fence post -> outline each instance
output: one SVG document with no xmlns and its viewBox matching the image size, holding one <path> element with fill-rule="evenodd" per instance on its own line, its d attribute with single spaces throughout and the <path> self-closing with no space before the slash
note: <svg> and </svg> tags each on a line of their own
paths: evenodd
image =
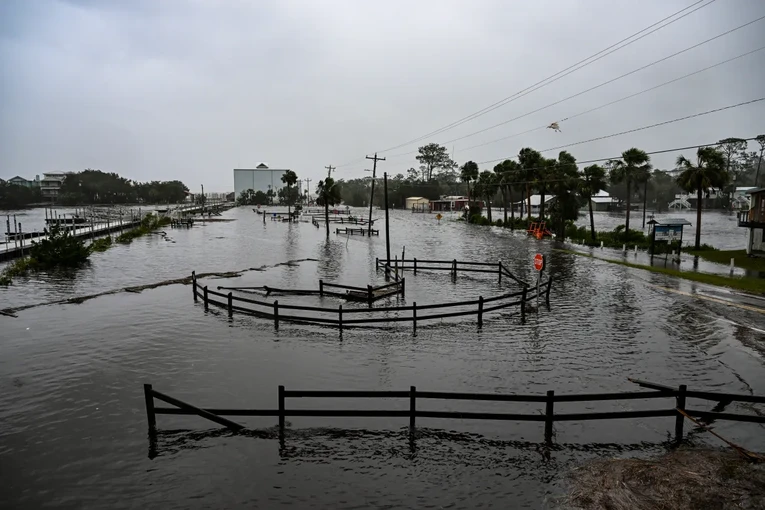
<svg viewBox="0 0 765 510">
<path fill-rule="evenodd" d="M 156 418 L 154 408 L 154 402 L 152 384 L 144 384 L 144 388 L 145 400 L 147 415 L 149 432 L 153 434 L 156 430 Z"/>
<path fill-rule="evenodd" d="M 500 260 L 498 263 L 498 280 L 500 284 L 502 280 L 502 263 Z"/>
<path fill-rule="evenodd" d="M 285 421 L 285 395 L 284 397 L 285 387 L 282 385 L 278 385 L 278 396 L 279 418 L 279 429 L 281 435 L 284 431 Z"/>
<path fill-rule="evenodd" d="M 368 304 L 371 308 L 372 305 L 373 299 L 373 292 L 372 287 L 371 285 L 367 285 L 367 292 L 368 300 Z"/>
<path fill-rule="evenodd" d="M 229 317 L 233 316 L 233 299 L 232 292 L 228 292 L 228 311 Z"/>
<path fill-rule="evenodd" d="M 194 301 L 197 302 L 198 298 L 197 297 L 196 287 L 197 287 L 195 271 L 192 271 L 192 288 Z"/>
<path fill-rule="evenodd" d="M 409 423 L 410 433 L 414 433 L 415 429 L 416 407 L 416 386 L 410 386 L 410 412 Z"/>
<path fill-rule="evenodd" d="M 416 336 L 417 328 L 417 307 L 416 302 L 413 302 L 412 314 L 413 324 L 413 335 Z"/>
<path fill-rule="evenodd" d="M 685 411 L 687 385 L 680 385 L 678 393 L 676 397 L 676 408 Z M 675 438 L 677 442 L 681 441 L 683 437 L 683 429 L 685 417 L 680 413 L 678 412 L 676 417 L 675 430 Z"/>
<path fill-rule="evenodd" d="M 396 254 L 395 259 L 395 276 L 397 280 L 398 278 L 398 258 Z"/>
<path fill-rule="evenodd" d="M 483 320 L 482 316 L 483 314 L 483 297 L 479 295 L 478 310 L 478 328 L 480 329 L 482 328 Z"/>
<path fill-rule="evenodd" d="M 405 297 L 405 278 L 402 278 L 400 282 L 400 288 L 402 297 Z"/>
<path fill-rule="evenodd" d="M 457 272 L 457 263 L 456 259 L 453 259 L 452 270 L 452 275 L 455 279 L 456 278 Z"/>
<path fill-rule="evenodd" d="M 279 315 L 278 304 L 278 300 L 274 300 L 274 321 L 275 329 L 278 330 L 279 328 Z"/>
<path fill-rule="evenodd" d="M 339 318 L 338 320 L 340 332 L 342 332 L 343 326 L 343 312 L 342 305 L 339 305 L 338 310 Z"/>
<path fill-rule="evenodd" d="M 547 393 L 546 407 L 545 418 L 545 441 L 549 443 L 552 441 L 553 430 L 554 414 L 554 391 L 550 389 Z"/>
<path fill-rule="evenodd" d="M 208 288 L 206 285 L 203 289 L 204 293 L 204 300 L 205 310 L 208 310 L 209 307 L 208 302 Z"/>
<path fill-rule="evenodd" d="M 376 264 L 376 270 L 379 269 L 379 259 L 377 256 L 375 260 Z"/>
<path fill-rule="evenodd" d="M 521 317 L 523 323 L 525 320 L 525 308 L 527 296 L 527 287 L 525 284 L 522 289 L 521 310 Z"/>
<path fill-rule="evenodd" d="M 415 257 L 413 260 L 413 271 L 414 275 L 416 275 L 417 267 L 417 260 Z"/>
<path fill-rule="evenodd" d="M 551 286 L 553 279 L 551 275 L 548 279 L 547 287 L 545 295 L 545 303 L 549 308 L 550 300 L 550 296 Z"/>
<path fill-rule="evenodd" d="M 319 280 L 319 293 L 320 297 L 323 297 L 323 280 Z"/>
</svg>

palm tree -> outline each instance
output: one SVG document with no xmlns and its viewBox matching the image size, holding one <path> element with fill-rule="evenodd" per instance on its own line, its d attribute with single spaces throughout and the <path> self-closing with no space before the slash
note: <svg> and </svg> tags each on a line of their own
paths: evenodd
<svg viewBox="0 0 765 510">
<path fill-rule="evenodd" d="M 587 200 L 589 207 L 589 212 L 591 232 L 591 238 L 594 242 L 596 238 L 592 201 L 592 197 L 596 195 L 601 191 L 605 189 L 607 184 L 606 181 L 605 170 L 597 164 L 593 164 L 584 168 L 579 181 L 579 191 L 582 197 Z"/>
<path fill-rule="evenodd" d="M 677 158 L 676 166 L 683 171 L 677 178 L 677 184 L 687 192 L 697 191 L 697 209 L 695 249 L 700 250 L 702 198 L 704 192 L 711 188 L 721 189 L 727 184 L 728 180 L 725 157 L 716 149 L 712 147 L 702 147 L 697 150 L 697 161 L 695 165 L 682 155 Z"/>
<path fill-rule="evenodd" d="M 319 181 L 316 187 L 316 192 L 317 196 L 316 200 L 317 204 L 324 206 L 325 210 L 326 235 L 328 240 L 330 235 L 329 218 L 329 206 L 339 204 L 341 200 L 340 188 L 331 177 Z"/>
<path fill-rule="evenodd" d="M 535 179 L 534 179 L 537 184 L 536 186 L 540 194 L 540 201 L 539 216 L 540 220 L 545 220 L 545 203 L 546 193 L 549 187 L 549 180 L 556 172 L 556 168 L 557 162 L 555 158 L 550 159 L 546 158 L 540 158 L 539 167 L 536 171 Z"/>
<path fill-rule="evenodd" d="M 471 196 L 470 191 L 470 180 L 478 180 L 479 171 L 477 163 L 472 161 L 468 161 L 461 167 L 460 172 L 460 177 L 462 181 L 467 183 L 468 197 L 468 208 L 470 205 Z"/>
<path fill-rule="evenodd" d="M 291 210 L 291 203 L 292 199 L 291 192 L 291 186 L 295 185 L 298 179 L 296 174 L 293 170 L 288 170 L 283 173 L 281 180 L 287 187 L 287 194 L 288 216 L 289 220 L 292 221 Z"/>
<path fill-rule="evenodd" d="M 581 204 L 580 198 L 577 193 L 577 184 L 579 176 L 576 160 L 568 151 L 561 151 L 556 159 L 546 160 L 553 163 L 548 168 L 546 174 L 549 181 L 548 189 L 554 193 L 555 198 L 550 207 L 550 216 L 551 222 L 559 239 L 565 238 L 565 231 L 567 222 L 574 221 L 578 218 Z"/>
<path fill-rule="evenodd" d="M 493 198 L 497 190 L 497 175 L 487 171 L 483 171 L 478 178 L 475 188 L 480 189 L 480 194 L 476 192 L 476 195 L 480 196 L 486 200 L 487 206 L 487 219 L 492 222 L 491 203 Z"/>
<path fill-rule="evenodd" d="M 650 158 L 645 151 L 635 148 L 630 148 L 622 153 L 622 159 L 618 160 L 611 160 L 607 163 L 610 167 L 609 178 L 614 185 L 625 181 L 627 194 L 626 203 L 625 240 L 629 239 L 629 225 L 632 191 L 633 185 L 641 183 L 649 178 L 651 169 Z"/>
<path fill-rule="evenodd" d="M 494 166 L 494 171 L 497 175 L 497 184 L 502 194 L 503 202 L 504 223 L 507 223 L 507 206 L 508 202 L 512 197 L 512 186 L 518 179 L 518 174 L 519 164 L 512 160 L 506 160 Z M 511 218 L 514 223 L 514 209 L 511 202 Z"/>
<path fill-rule="evenodd" d="M 518 157 L 521 169 L 520 176 L 525 183 L 527 206 L 527 217 L 530 221 L 531 215 L 531 198 L 532 184 L 538 180 L 537 176 L 539 172 L 543 158 L 539 152 L 530 148 L 524 148 L 520 150 Z"/>
</svg>

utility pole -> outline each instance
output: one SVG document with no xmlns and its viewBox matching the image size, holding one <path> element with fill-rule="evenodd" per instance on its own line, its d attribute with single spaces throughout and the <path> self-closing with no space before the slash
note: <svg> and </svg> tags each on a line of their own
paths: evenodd
<svg viewBox="0 0 765 510">
<path fill-rule="evenodd" d="M 327 169 L 328 169 L 328 178 L 332 177 L 331 176 L 331 172 L 337 168 L 330 165 L 328 166 L 323 167 Z"/>
<path fill-rule="evenodd" d="M 202 205 L 202 213 L 204 213 L 205 199 L 204 189 L 204 185 L 202 183 L 201 188 L 201 195 Z"/>
<path fill-rule="evenodd" d="M 306 191 L 305 195 L 306 199 L 306 204 L 307 206 L 310 199 L 310 183 L 312 179 L 308 178 L 307 178 L 302 181 L 306 182 Z"/>
<path fill-rule="evenodd" d="M 387 173 L 387 172 L 384 175 L 384 193 L 385 211 L 386 227 L 385 225 L 386 235 L 386 248 L 387 260 L 386 264 L 389 268 L 390 262 L 390 247 L 389 224 L 388 199 Z M 387 275 L 387 269 L 386 272 Z"/>
<path fill-rule="evenodd" d="M 371 237 L 372 227 L 372 213 L 373 205 L 374 189 L 376 177 L 376 167 L 377 161 L 385 161 L 386 158 L 379 158 L 376 152 L 373 158 L 366 155 L 366 159 L 373 160 L 372 180 L 371 185 L 371 189 L 369 209 L 368 232 L 368 236 Z"/>
</svg>

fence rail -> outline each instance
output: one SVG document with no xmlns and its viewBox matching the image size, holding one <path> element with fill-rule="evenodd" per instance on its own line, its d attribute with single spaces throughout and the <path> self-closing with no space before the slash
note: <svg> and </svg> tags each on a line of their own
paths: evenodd
<svg viewBox="0 0 765 510">
<path fill-rule="evenodd" d="M 445 271 L 449 271 L 455 279 L 458 272 L 478 273 L 497 274 L 500 283 L 503 276 L 508 277 L 523 286 L 529 287 L 530 284 L 513 274 L 499 261 L 496 263 L 486 262 L 449 260 L 409 259 L 399 259 L 397 257 L 393 259 L 376 259 L 376 268 L 394 272 L 397 276 L 400 269 L 402 273 L 407 269 L 412 271 L 416 275 L 418 270 Z"/>
<path fill-rule="evenodd" d="M 342 331 L 345 326 L 381 324 L 399 322 L 411 322 L 415 336 L 418 322 L 465 316 L 476 316 L 478 327 L 482 329 L 484 314 L 520 306 L 521 320 L 525 320 L 527 302 L 544 296 L 545 303 L 549 305 L 552 277 L 543 283 L 538 292 L 524 285 L 520 291 L 484 298 L 480 296 L 476 300 L 419 305 L 415 302 L 408 306 L 372 307 L 372 301 L 381 297 L 398 294 L 405 295 L 406 278 L 401 278 L 391 283 L 377 287 L 368 286 L 364 288 L 340 284 L 327 283 L 320 279 L 318 295 L 352 298 L 355 293 L 355 300 L 368 301 L 369 308 L 332 308 L 302 305 L 280 304 L 277 299 L 273 303 L 233 295 L 229 286 L 228 293 L 219 292 L 200 285 L 193 271 L 192 276 L 193 297 L 196 302 L 201 297 L 206 310 L 212 305 L 227 309 L 230 316 L 235 311 L 272 319 L 277 330 L 281 321 L 313 323 L 336 326 Z M 285 315 L 279 310 L 306 311 L 330 316 Z M 426 315 L 418 315 L 418 310 L 451 309 L 455 311 Z M 344 294 L 328 291 L 324 288 L 338 288 L 348 291 Z M 349 315 L 366 314 L 366 318 L 343 319 Z M 374 316 L 378 314 L 403 313 L 409 313 L 403 316 Z M 243 303 L 262 308 L 249 308 L 235 303 Z M 487 308 L 486 303 L 498 303 Z M 294 293 L 306 293 L 305 289 Z"/>
<path fill-rule="evenodd" d="M 417 418 L 468 419 L 475 420 L 528 421 L 545 422 L 544 440 L 552 443 L 554 422 L 623 419 L 658 417 L 675 417 L 675 437 L 679 442 L 683 437 L 684 414 L 709 420 L 723 420 L 758 423 L 765 423 L 765 416 L 687 409 L 686 398 L 720 402 L 742 402 L 765 403 L 765 396 L 743 395 L 702 391 L 689 391 L 684 384 L 675 389 L 666 386 L 629 379 L 642 386 L 651 386 L 660 388 L 650 391 L 557 395 L 551 390 L 543 394 L 497 394 L 419 391 L 412 385 L 408 391 L 308 390 L 288 390 L 283 386 L 278 386 L 278 409 L 237 409 L 199 408 L 154 390 L 151 384 L 144 384 L 144 392 L 149 430 L 156 433 L 156 414 L 197 415 L 220 424 L 232 430 L 244 429 L 243 425 L 228 420 L 222 416 L 245 416 L 278 417 L 280 434 L 284 432 L 286 417 L 409 417 L 410 431 L 414 431 Z M 544 412 L 531 414 L 464 411 L 444 411 L 418 410 L 417 401 L 442 400 L 515 402 L 544 404 Z M 287 409 L 286 400 L 299 398 L 320 399 L 324 398 L 377 399 L 409 399 L 409 409 L 360 410 L 356 409 Z M 674 399 L 675 406 L 671 408 L 623 411 L 555 413 L 555 403 L 568 402 L 587 402 L 646 399 Z M 154 407 L 154 398 L 163 401 L 176 407 Z"/>
</svg>

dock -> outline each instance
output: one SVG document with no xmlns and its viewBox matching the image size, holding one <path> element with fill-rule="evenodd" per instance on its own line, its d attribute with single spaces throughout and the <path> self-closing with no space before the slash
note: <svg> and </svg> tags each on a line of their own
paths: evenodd
<svg viewBox="0 0 765 510">
<path fill-rule="evenodd" d="M 355 228 L 342 228 L 344 229 L 336 228 L 336 234 L 359 235 L 365 236 L 372 235 L 379 236 L 379 230 L 375 229 Z"/>
<path fill-rule="evenodd" d="M 114 232 L 119 232 L 136 227 L 141 223 L 141 217 L 133 217 L 135 218 L 90 224 L 80 227 L 75 226 L 68 229 L 71 234 L 77 238 L 99 237 Z M 5 242 L 0 244 L 0 261 L 5 261 L 21 257 L 29 253 L 32 243 L 27 241 L 27 239 L 9 239 Z M 48 234 L 35 236 L 34 241 L 40 241 L 48 238 Z"/>
</svg>

